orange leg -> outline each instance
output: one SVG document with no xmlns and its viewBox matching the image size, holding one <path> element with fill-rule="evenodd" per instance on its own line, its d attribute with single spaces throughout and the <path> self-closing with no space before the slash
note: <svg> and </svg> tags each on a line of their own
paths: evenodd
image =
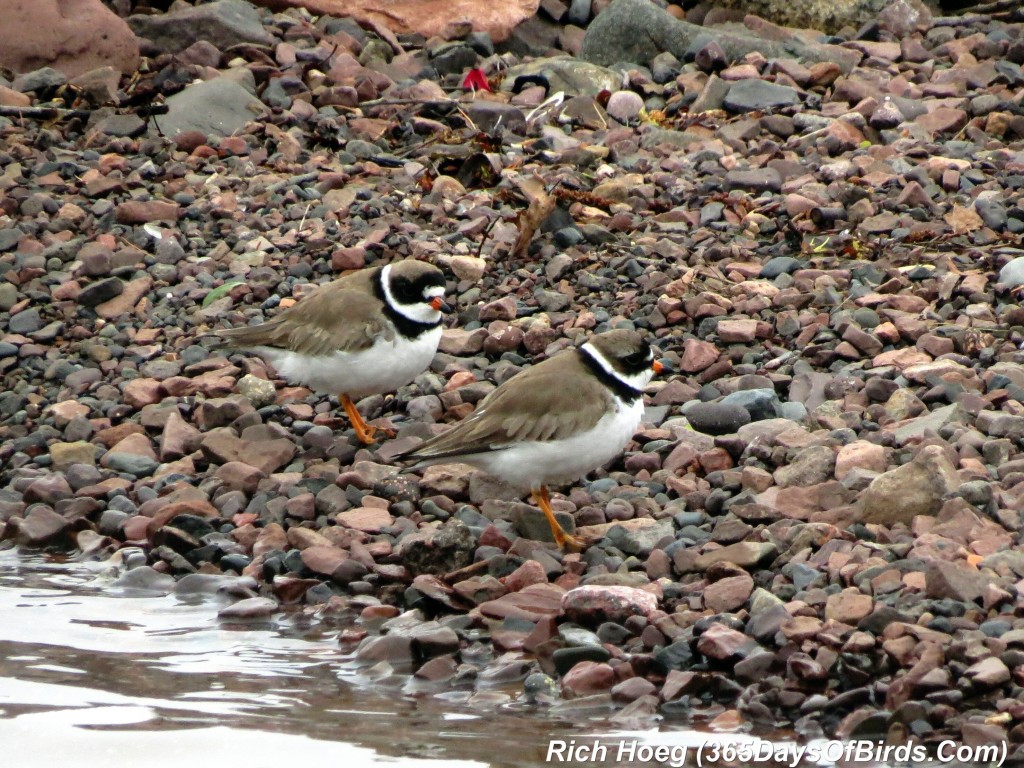
<svg viewBox="0 0 1024 768">
<path fill-rule="evenodd" d="M 357 437 L 364 445 L 370 445 L 376 443 L 374 438 L 379 428 L 366 424 L 352 400 L 345 394 L 340 394 L 339 399 L 351 423 Z"/>
<path fill-rule="evenodd" d="M 580 551 L 585 547 L 584 542 L 580 539 L 567 533 L 558 522 L 551 508 L 548 490 L 545 486 L 541 486 L 539 490 L 532 492 L 532 498 L 544 514 L 550 526 L 556 544 L 561 548 L 570 551 Z"/>
</svg>

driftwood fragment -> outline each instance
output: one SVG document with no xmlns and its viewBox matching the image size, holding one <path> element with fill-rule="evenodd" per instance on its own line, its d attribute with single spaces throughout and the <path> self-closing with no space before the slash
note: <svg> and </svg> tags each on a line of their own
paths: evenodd
<svg viewBox="0 0 1024 768">
<path fill-rule="evenodd" d="M 97 109 L 44 107 L 32 106 L 23 107 L 13 106 L 0 106 L 0 117 L 14 118 L 50 121 L 72 119 L 89 119 Z M 143 118 L 153 115 L 165 114 L 168 110 L 167 105 L 159 104 L 137 108 L 133 113 Z"/>
<path fill-rule="evenodd" d="M 964 8 L 956 15 L 934 18 L 933 26 L 961 26 L 972 25 L 976 23 L 989 23 L 993 20 L 1008 22 L 1018 22 L 1024 20 L 1024 8 L 1019 0 L 995 0 L 991 2 L 981 3 Z"/>
</svg>

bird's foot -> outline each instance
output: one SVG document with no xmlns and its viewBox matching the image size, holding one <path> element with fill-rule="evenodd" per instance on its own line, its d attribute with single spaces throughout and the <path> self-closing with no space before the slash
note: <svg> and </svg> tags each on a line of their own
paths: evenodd
<svg viewBox="0 0 1024 768">
<path fill-rule="evenodd" d="M 372 445 L 376 442 L 375 438 L 376 434 L 379 430 L 378 428 L 367 424 L 357 424 L 353 423 L 353 429 L 358 440 L 364 445 Z"/>
<path fill-rule="evenodd" d="M 586 547 L 586 542 L 581 538 L 568 533 L 559 527 L 559 531 L 553 531 L 555 542 L 563 551 L 577 553 L 583 551 Z"/>
<path fill-rule="evenodd" d="M 550 498 L 546 487 L 542 486 L 531 494 L 535 502 L 544 514 L 550 527 L 554 541 L 563 551 L 574 552 L 581 552 L 587 546 L 583 540 L 566 532 L 557 520 L 550 506 Z"/>
<path fill-rule="evenodd" d="M 346 395 L 342 394 L 339 399 L 348 417 L 357 438 L 364 445 L 372 445 L 376 442 L 375 438 L 378 432 L 390 438 L 395 437 L 397 433 L 390 427 L 375 426 L 367 424 L 350 398 Z"/>
<path fill-rule="evenodd" d="M 385 426 L 368 424 L 364 422 L 360 425 L 353 424 L 353 428 L 358 440 L 365 445 L 371 445 L 376 443 L 377 436 L 381 435 L 389 439 L 394 439 L 397 435 L 397 430 L 389 426 Z"/>
</svg>

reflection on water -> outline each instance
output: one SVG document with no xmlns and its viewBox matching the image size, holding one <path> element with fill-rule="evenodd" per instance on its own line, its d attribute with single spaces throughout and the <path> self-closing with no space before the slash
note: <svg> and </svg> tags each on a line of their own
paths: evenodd
<svg viewBox="0 0 1024 768">
<path fill-rule="evenodd" d="M 221 597 L 144 596 L 118 593 L 95 564 L 57 563 L 0 551 L 0 764 L 17 768 L 100 768 L 136 764 L 152 768 L 241 764 L 251 768 L 287 765 L 287 761 L 309 765 L 358 766 L 386 763 L 404 768 L 440 765 L 512 767 L 542 765 L 550 739 L 624 738 L 649 742 L 685 744 L 715 737 L 663 724 L 660 730 L 623 732 L 607 707 L 591 711 L 535 707 L 519 700 L 519 687 L 441 690 L 415 685 L 400 675 L 373 679 L 368 671 L 355 669 L 337 645 L 338 626 L 298 612 L 245 622 L 226 622 L 217 618 Z M 613 761 L 568 761 L 562 765 L 618 765 Z"/>
<path fill-rule="evenodd" d="M 0 551 L 0 737 L 4 765 L 26 768 L 72 765 L 78 768 L 111 768 L 135 754 L 148 766 L 214 765 L 244 758 L 246 766 L 281 765 L 283 760 L 330 760 L 332 765 L 370 765 L 384 762 L 406 768 L 420 768 L 424 763 L 463 766 L 524 766 L 541 764 L 549 738 L 557 738 L 569 724 L 514 700 L 516 691 L 488 691 L 485 697 L 500 704 L 491 714 L 482 714 L 471 690 L 407 694 L 405 678 L 393 677 L 369 685 L 365 675 L 348 664 L 337 643 L 338 629 L 301 614 L 283 614 L 264 620 L 228 623 L 216 618 L 221 600 L 116 594 L 89 564 L 60 564 Z"/>
</svg>

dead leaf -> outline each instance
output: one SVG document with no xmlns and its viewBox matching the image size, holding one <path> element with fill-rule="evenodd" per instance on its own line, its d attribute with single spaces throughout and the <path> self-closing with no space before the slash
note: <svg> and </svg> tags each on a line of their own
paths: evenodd
<svg viewBox="0 0 1024 768">
<path fill-rule="evenodd" d="M 967 208 L 959 205 L 954 205 L 953 210 L 948 213 L 943 217 L 946 222 L 952 229 L 954 234 L 966 234 L 977 230 L 983 225 L 983 221 L 977 212 L 971 208 Z"/>
<path fill-rule="evenodd" d="M 276 150 L 281 156 L 285 160 L 289 162 L 297 162 L 301 156 L 303 151 L 303 147 L 295 136 L 290 133 L 285 131 L 270 123 L 265 123 L 264 127 L 267 137 L 276 142 Z"/>
<path fill-rule="evenodd" d="M 942 301 L 947 301 L 951 299 L 955 290 L 961 279 L 961 275 L 957 274 L 946 274 L 942 279 L 940 284 L 939 297 Z"/>
<path fill-rule="evenodd" d="M 540 226 L 553 210 L 557 201 L 556 197 L 547 193 L 543 180 L 537 177 L 533 177 L 519 183 L 519 187 L 530 202 L 526 210 L 521 212 L 517 218 L 516 223 L 518 234 L 511 256 L 516 257 L 526 256 L 529 245 Z"/>
<path fill-rule="evenodd" d="M 521 191 L 530 203 L 547 195 L 546 186 L 545 182 L 539 176 L 533 175 L 534 176 L 517 181 L 517 185 Z"/>
</svg>

